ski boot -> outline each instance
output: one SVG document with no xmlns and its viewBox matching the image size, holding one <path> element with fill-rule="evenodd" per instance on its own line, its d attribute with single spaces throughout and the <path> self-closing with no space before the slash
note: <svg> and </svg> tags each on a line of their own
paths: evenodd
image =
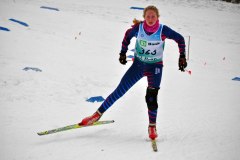
<svg viewBox="0 0 240 160">
<path fill-rule="evenodd" d="M 102 115 L 99 111 L 96 111 L 93 115 L 85 118 L 78 124 L 81 125 L 92 125 L 92 124 L 100 119 Z"/>
<path fill-rule="evenodd" d="M 156 128 L 156 125 L 149 125 L 148 129 L 149 137 L 149 138 L 153 140 L 157 138 L 158 136 Z"/>
</svg>

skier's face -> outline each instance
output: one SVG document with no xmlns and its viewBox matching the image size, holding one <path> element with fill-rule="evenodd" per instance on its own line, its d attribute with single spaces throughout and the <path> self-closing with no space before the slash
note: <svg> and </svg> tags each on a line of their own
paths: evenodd
<svg viewBox="0 0 240 160">
<path fill-rule="evenodd" d="M 152 26 L 155 24 L 158 19 L 157 13 L 155 11 L 151 10 L 147 10 L 144 18 L 146 21 L 147 25 Z"/>
</svg>

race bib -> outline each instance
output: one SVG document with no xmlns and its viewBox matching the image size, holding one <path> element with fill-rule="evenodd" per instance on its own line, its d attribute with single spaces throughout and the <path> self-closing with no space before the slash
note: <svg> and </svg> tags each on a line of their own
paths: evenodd
<svg viewBox="0 0 240 160">
<path fill-rule="evenodd" d="M 139 27 L 139 31 L 136 42 L 135 51 L 135 57 L 139 59 L 140 61 L 148 63 L 154 63 L 162 61 L 163 55 L 164 45 L 164 41 L 161 40 L 161 34 L 162 24 L 159 28 L 157 32 L 151 35 L 147 35 L 143 29 L 143 24 L 140 24 Z"/>
</svg>

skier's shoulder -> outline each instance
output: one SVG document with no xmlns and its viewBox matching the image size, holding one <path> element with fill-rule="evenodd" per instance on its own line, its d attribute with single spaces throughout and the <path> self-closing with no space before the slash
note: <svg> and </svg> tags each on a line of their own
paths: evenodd
<svg viewBox="0 0 240 160">
<path fill-rule="evenodd" d="M 168 26 L 167 25 L 163 25 L 162 32 L 162 34 L 170 38 L 178 37 L 180 34 Z"/>
<path fill-rule="evenodd" d="M 127 35 L 131 37 L 136 36 L 139 30 L 139 27 L 140 23 L 142 23 L 142 22 L 136 23 L 135 24 L 133 20 L 133 25 L 131 25 L 131 29 L 130 27 L 126 32 L 126 36 Z"/>
<path fill-rule="evenodd" d="M 172 30 L 168 25 L 162 24 L 161 23 L 162 29 L 163 34 L 164 33 L 169 32 L 173 31 Z"/>
</svg>

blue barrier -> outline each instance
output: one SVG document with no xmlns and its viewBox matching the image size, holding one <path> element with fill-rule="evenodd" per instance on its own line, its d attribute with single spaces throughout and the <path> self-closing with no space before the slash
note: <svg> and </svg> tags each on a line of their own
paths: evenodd
<svg viewBox="0 0 240 160">
<path fill-rule="evenodd" d="M 134 58 L 134 56 L 132 55 L 128 55 L 127 58 Z"/>
<path fill-rule="evenodd" d="M 8 28 L 2 27 L 0 25 L 0 30 L 6 31 L 10 31 Z"/>
<path fill-rule="evenodd" d="M 86 100 L 88 102 L 92 102 L 93 104 L 96 100 L 96 102 L 101 102 L 105 100 L 102 96 L 94 96 L 96 97 L 91 97 Z"/>
<path fill-rule="evenodd" d="M 140 7 L 130 7 L 130 9 L 131 9 L 144 10 L 144 8 Z"/>
<path fill-rule="evenodd" d="M 129 51 L 135 52 L 135 49 L 133 49 Z"/>
<path fill-rule="evenodd" d="M 20 24 L 27 27 L 30 26 L 26 23 L 12 18 L 10 19 L 9 20 Z"/>
<path fill-rule="evenodd" d="M 45 6 L 41 6 L 40 8 L 52 10 L 59 11 L 59 9 L 57 8 L 49 7 Z"/>
<path fill-rule="evenodd" d="M 30 67 L 26 67 L 22 70 L 29 71 L 27 70 L 32 70 L 38 72 L 42 72 L 42 70 L 38 68 Z"/>
<path fill-rule="evenodd" d="M 236 77 L 231 80 L 240 81 L 240 77 Z"/>
</svg>

